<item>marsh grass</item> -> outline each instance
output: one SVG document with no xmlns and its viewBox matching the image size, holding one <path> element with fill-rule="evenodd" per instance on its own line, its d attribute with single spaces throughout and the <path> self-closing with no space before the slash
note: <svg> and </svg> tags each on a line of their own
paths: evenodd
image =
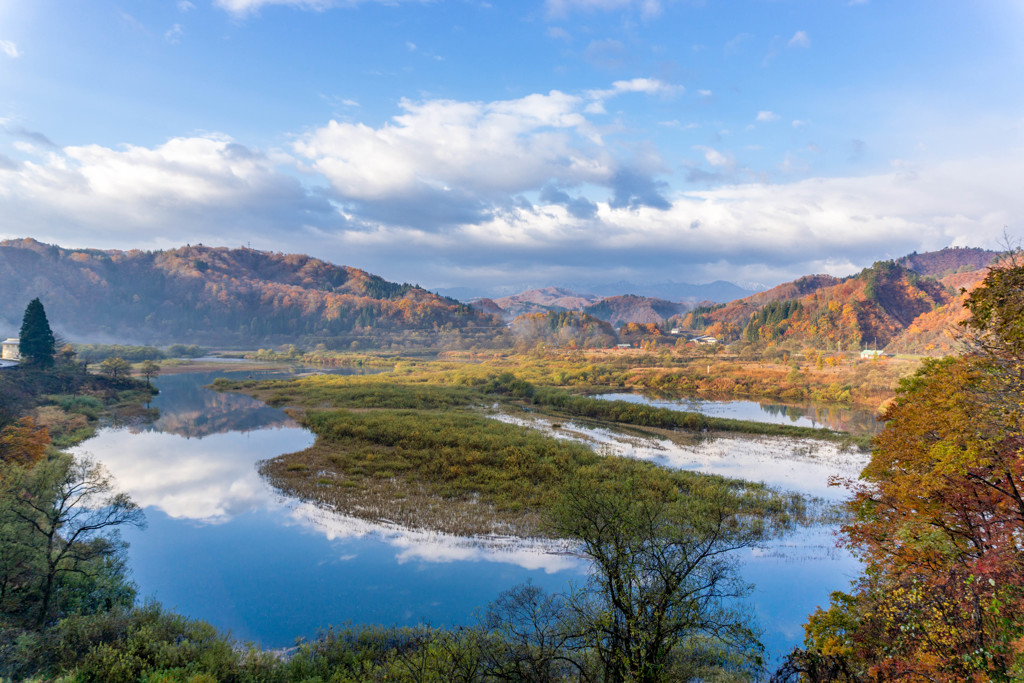
<svg viewBox="0 0 1024 683">
<path fill-rule="evenodd" d="M 703 496 L 725 490 L 746 513 L 770 517 L 783 525 L 803 513 L 801 503 L 756 484 L 689 472 L 669 470 L 650 463 L 602 456 L 587 446 L 488 418 L 482 408 L 501 403 L 527 410 L 544 391 L 510 373 L 429 372 L 419 368 L 394 375 L 354 376 L 315 376 L 286 381 L 215 382 L 215 389 L 243 391 L 287 409 L 319 437 L 312 448 L 263 462 L 260 470 L 282 492 L 366 519 L 464 535 L 487 534 L 546 535 L 542 522 L 566 483 L 583 470 L 591 471 L 597 479 L 641 478 L 654 486 L 670 486 L 681 496 Z M 635 426 L 624 419 L 625 426 L 646 434 L 667 429 L 661 422 L 640 419 L 646 407 L 628 403 Z M 584 405 L 608 405 L 596 399 L 584 399 Z"/>
</svg>

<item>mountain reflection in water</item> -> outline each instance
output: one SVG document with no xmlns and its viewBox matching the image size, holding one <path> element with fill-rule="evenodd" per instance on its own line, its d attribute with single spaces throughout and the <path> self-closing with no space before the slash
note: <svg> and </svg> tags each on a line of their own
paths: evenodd
<svg viewBox="0 0 1024 683">
<path fill-rule="evenodd" d="M 155 381 L 160 392 L 154 399 L 151 406 L 159 410 L 159 417 L 154 423 L 134 429 L 175 434 L 188 438 L 198 438 L 230 432 L 247 432 L 259 429 L 288 426 L 297 428 L 297 423 L 282 411 L 240 394 L 214 392 L 204 387 L 219 377 L 230 376 L 240 379 L 286 377 L 284 373 L 268 371 L 264 372 L 239 372 L 233 373 L 215 372 L 178 374 L 161 376 Z"/>
</svg>

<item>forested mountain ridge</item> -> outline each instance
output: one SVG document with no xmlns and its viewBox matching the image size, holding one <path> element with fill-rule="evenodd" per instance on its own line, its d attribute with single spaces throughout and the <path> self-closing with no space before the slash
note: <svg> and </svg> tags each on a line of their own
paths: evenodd
<svg viewBox="0 0 1024 683">
<path fill-rule="evenodd" d="M 999 256 L 1001 252 L 969 247 L 948 247 L 941 250 L 919 254 L 915 252 L 896 260 L 897 264 L 923 275 L 939 277 L 958 272 L 976 271 L 987 267 Z"/>
<path fill-rule="evenodd" d="M 639 323 L 661 323 L 674 316 L 682 314 L 689 308 L 687 305 L 656 298 L 633 295 L 624 295 L 605 298 L 583 309 L 584 313 L 609 322 L 615 326 L 632 322 Z"/>
<path fill-rule="evenodd" d="M 946 355 L 960 352 L 956 335 L 950 333 L 959 328 L 961 323 L 969 318 L 969 313 L 965 306 L 970 294 L 983 280 L 988 272 L 987 268 L 965 272 L 956 272 L 942 278 L 940 282 L 954 293 L 953 299 L 947 304 L 940 306 L 919 316 L 891 342 L 887 348 L 894 352 L 913 353 L 931 355 Z"/>
<path fill-rule="evenodd" d="M 155 252 L 61 248 L 28 239 L 0 242 L 0 277 L 4 294 L 0 301 L 0 324 L 15 333 L 26 301 L 39 296 L 64 333 L 86 338 L 158 343 L 187 340 L 210 344 L 311 340 L 342 343 L 353 335 L 498 327 L 494 317 L 412 285 L 394 283 L 353 267 L 339 266 L 309 256 L 196 245 Z"/>
<path fill-rule="evenodd" d="M 740 339 L 750 342 L 774 342 L 789 340 L 822 348 L 841 349 L 874 348 L 921 353 L 945 352 L 949 349 L 941 341 L 947 329 L 963 317 L 961 288 L 969 288 L 984 277 L 985 269 L 954 273 L 941 280 L 924 276 L 901 265 L 899 261 L 881 261 L 855 275 L 842 279 L 826 276 L 809 276 L 727 305 L 702 307 L 690 312 L 683 320 L 683 324 L 727 340 Z"/>
<path fill-rule="evenodd" d="M 504 311 L 507 316 L 516 317 L 527 313 L 573 311 L 580 311 L 587 306 L 596 303 L 602 297 L 586 294 L 580 294 L 563 288 L 553 287 L 547 287 L 538 289 L 528 290 L 517 294 L 496 299 L 492 301 Z"/>
<path fill-rule="evenodd" d="M 804 276 L 794 281 L 781 284 L 773 288 L 724 304 L 710 304 L 698 306 L 680 319 L 680 326 L 686 329 L 707 329 L 717 324 L 717 328 L 709 331 L 723 337 L 730 330 L 742 329 L 756 312 L 767 304 L 799 298 L 808 295 L 821 289 L 839 284 L 842 279 L 829 275 L 820 274 Z"/>
</svg>

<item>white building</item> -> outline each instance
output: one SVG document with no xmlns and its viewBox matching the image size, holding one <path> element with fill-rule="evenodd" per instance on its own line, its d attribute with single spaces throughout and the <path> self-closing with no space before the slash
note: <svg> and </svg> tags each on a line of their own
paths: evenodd
<svg viewBox="0 0 1024 683">
<path fill-rule="evenodd" d="M 9 338 L 0 343 L 0 359 L 17 361 L 20 360 L 19 345 L 19 338 Z"/>
</svg>

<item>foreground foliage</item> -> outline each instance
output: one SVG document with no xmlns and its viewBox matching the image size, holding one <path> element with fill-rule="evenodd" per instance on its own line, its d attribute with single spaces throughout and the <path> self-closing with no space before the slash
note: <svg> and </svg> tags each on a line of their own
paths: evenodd
<svg viewBox="0 0 1024 683">
<path fill-rule="evenodd" d="M 972 354 L 929 362 L 900 386 L 899 396 L 885 414 L 886 429 L 876 440 L 873 459 L 854 488 L 853 521 L 843 529 L 846 541 L 866 562 L 866 571 L 850 595 L 834 594 L 831 606 L 812 615 L 807 625 L 806 649 L 793 654 L 783 676 L 811 680 L 1007 681 L 1024 677 L 1024 451 L 1024 265 L 1013 259 L 992 271 L 967 302 L 973 316 L 967 324 L 974 333 Z"/>
</svg>

